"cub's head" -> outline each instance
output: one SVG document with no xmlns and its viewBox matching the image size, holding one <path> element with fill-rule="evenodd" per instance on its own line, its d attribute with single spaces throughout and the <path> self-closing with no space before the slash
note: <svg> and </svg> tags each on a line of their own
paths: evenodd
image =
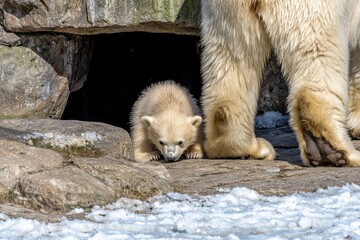
<svg viewBox="0 0 360 240">
<path fill-rule="evenodd" d="M 157 148 L 160 151 L 167 161 L 177 161 L 181 156 L 189 147 L 195 143 L 197 139 L 198 129 L 202 121 L 202 116 L 183 116 L 178 113 L 176 117 L 174 114 L 164 114 L 159 116 L 142 116 L 141 119 L 142 124 L 147 128 L 148 132 L 148 137 L 150 140 Z"/>
</svg>

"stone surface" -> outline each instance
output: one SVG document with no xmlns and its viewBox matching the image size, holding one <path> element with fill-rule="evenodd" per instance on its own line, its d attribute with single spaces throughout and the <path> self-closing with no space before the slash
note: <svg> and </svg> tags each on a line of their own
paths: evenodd
<svg viewBox="0 0 360 240">
<path fill-rule="evenodd" d="M 162 165 L 158 163 L 146 164 L 133 163 L 133 162 L 120 161 L 114 158 L 103 158 L 99 159 L 93 158 L 78 158 L 73 160 L 74 164 L 82 169 L 94 177 L 105 183 L 113 189 L 117 198 L 122 197 L 126 197 L 138 199 L 146 199 L 152 196 L 165 194 L 173 190 L 170 179 L 170 176 Z"/>
<path fill-rule="evenodd" d="M 21 206 L 29 209 L 29 213 L 32 219 L 36 214 L 31 211 L 44 212 L 55 212 L 55 215 L 46 219 L 50 221 L 57 218 L 57 212 L 64 213 L 78 207 L 88 209 L 95 205 L 104 205 L 112 202 L 121 197 L 145 199 L 158 194 L 165 194 L 174 190 L 170 176 L 162 164 L 158 163 L 146 164 L 139 164 L 133 161 L 133 150 L 129 134 L 123 129 L 102 123 L 73 121 L 49 120 L 13 119 L 13 120 L 0 120 L 0 202 L 6 205 L 5 209 L 9 209 L 8 204 L 15 204 L 14 208 Z M 26 215 L 20 208 L 19 213 Z M 39 218 L 45 217 L 40 214 Z"/>
<path fill-rule="evenodd" d="M 32 174 L 43 171 L 49 169 L 62 167 L 63 159 L 60 154 L 49 149 L 44 149 L 35 147 L 27 146 L 23 143 L 11 141 L 0 139 L 0 174 L 1 184 L 7 188 L 3 189 L 7 192 L 14 188 L 21 176 L 28 174 Z M 4 192 L 0 194 L 1 196 Z"/>
<path fill-rule="evenodd" d="M 21 45 L 10 47 L 0 45 L 0 119 L 7 118 L 60 118 L 64 110 L 71 90 L 76 90 L 81 87 L 86 79 L 86 75 L 91 52 L 87 53 L 91 45 L 88 39 L 78 36 L 71 36 L 71 37 L 60 35 L 45 34 L 43 35 L 21 35 Z"/>
<path fill-rule="evenodd" d="M 47 133 L 51 133 L 55 136 L 61 137 L 70 136 L 80 136 L 86 132 L 95 133 L 101 136 L 101 141 L 94 141 L 93 144 L 96 149 L 100 149 L 103 154 L 107 156 L 111 156 L 120 159 L 120 158 L 132 160 L 134 159 L 131 140 L 129 134 L 124 129 L 98 122 L 87 122 L 72 120 L 60 120 L 38 119 L 34 120 L 28 119 L 6 119 L 0 121 L 0 135 L 6 136 L 8 139 L 15 135 L 21 138 L 17 137 L 18 141 L 26 142 L 29 140 L 23 137 L 36 132 Z"/>
<path fill-rule="evenodd" d="M 3 27 L 0 24 L 0 45 L 2 45 L 10 47 L 18 45 L 20 45 L 21 41 L 19 36 L 13 33 L 5 31 Z"/>
<path fill-rule="evenodd" d="M 103 205 L 115 201 L 116 197 L 113 190 L 109 186 L 80 169 L 74 166 L 67 166 L 60 169 L 54 169 L 50 171 L 45 171 L 25 176 L 21 178 L 18 186 L 18 190 L 21 194 L 22 199 L 22 203 L 36 209 L 42 209 L 56 211 L 68 211 L 76 207 L 89 208 L 95 205 Z"/>
<path fill-rule="evenodd" d="M 49 66 L 55 70 L 56 74 L 66 78 L 68 85 L 68 89 L 71 91 L 75 91 L 81 88 L 86 80 L 90 61 L 92 54 L 93 43 L 91 38 L 82 36 L 74 35 L 53 34 L 44 33 L 40 34 L 19 34 L 23 46 L 30 49 L 49 64 Z"/>
<path fill-rule="evenodd" d="M 257 130 L 257 135 L 270 141 L 274 146 L 277 153 L 276 161 L 254 160 L 241 160 L 237 159 L 231 160 L 215 160 L 211 159 L 193 160 L 186 160 L 174 163 L 164 163 L 173 179 L 176 190 L 183 193 L 198 194 L 205 195 L 218 193 L 219 188 L 243 187 L 247 187 L 255 190 L 264 195 L 286 195 L 298 192 L 312 192 L 320 188 L 326 188 L 330 186 L 342 186 L 348 183 L 360 184 L 359 172 L 359 168 L 339 167 L 307 167 L 303 166 L 295 137 L 291 129 L 287 125 L 279 128 Z M 360 147 L 359 141 L 355 141 L 354 146 Z"/>
<path fill-rule="evenodd" d="M 173 164 L 164 164 L 169 171 L 174 180 L 174 184 L 177 191 L 185 193 L 206 195 L 218 193 L 219 188 L 247 187 L 255 190 L 264 195 L 286 195 L 298 192 L 312 192 L 320 188 L 326 188 L 330 186 L 342 186 L 348 183 L 353 183 L 360 184 L 360 180 L 358 176 L 358 169 L 354 168 L 346 168 L 324 167 L 310 168 L 297 165 L 284 161 L 234 160 L 187 160 Z"/>
<path fill-rule="evenodd" d="M 164 32 L 168 32 L 186 34 L 197 34 L 198 17 L 199 9 L 199 0 L 118 0 L 111 1 L 99 0 L 79 0 L 67 1 L 45 0 L 3 0 L 2 8 L 4 13 L 4 25 L 7 30 L 15 32 L 25 32 L 48 31 L 63 32 L 79 34 L 92 34 L 131 31 Z"/>
</svg>

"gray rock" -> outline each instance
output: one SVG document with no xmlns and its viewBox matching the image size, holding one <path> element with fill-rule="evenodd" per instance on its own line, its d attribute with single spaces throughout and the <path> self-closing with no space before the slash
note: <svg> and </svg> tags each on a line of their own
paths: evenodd
<svg viewBox="0 0 360 240">
<path fill-rule="evenodd" d="M 43 118 L 52 117 L 56 118 L 60 117 L 66 104 L 69 93 L 67 79 L 57 75 L 53 68 L 44 60 L 31 50 L 22 46 L 9 48 L 0 45 L 0 67 L 1 71 L 0 80 L 0 118 L 32 117 L 37 118 Z"/>
<path fill-rule="evenodd" d="M 77 207 L 84 208 L 89 208 L 95 205 L 104 205 L 116 200 L 114 192 L 109 186 L 80 169 L 74 166 L 66 166 L 64 168 L 41 172 L 23 176 L 20 180 L 18 186 L 18 190 L 21 194 L 22 198 L 22 203 L 37 209 L 41 209 L 65 212 Z"/>
<path fill-rule="evenodd" d="M 360 184 L 357 168 L 313 167 L 305 167 L 284 161 L 236 160 L 214 160 L 205 159 L 201 160 L 187 160 L 170 164 L 164 164 L 169 171 L 174 181 L 174 185 L 177 191 L 190 194 L 199 194 L 204 195 L 217 193 L 221 188 L 244 187 L 253 189 L 264 195 L 286 195 L 298 192 L 311 192 L 315 191 L 319 188 L 326 188 L 332 186 L 342 186 L 348 183 Z"/>
<path fill-rule="evenodd" d="M 20 34 L 23 46 L 30 49 L 49 64 L 53 68 L 58 75 L 66 78 L 68 82 L 68 89 L 71 91 L 75 91 L 81 88 L 86 80 L 90 61 L 92 54 L 92 48 L 93 46 L 92 39 L 87 37 L 75 35 L 51 34 L 44 33 L 35 35 L 29 34 Z"/>
<path fill-rule="evenodd" d="M 20 42 L 20 37 L 13 33 L 5 31 L 3 27 L 0 24 L 0 45 L 4 45 L 10 47 L 18 45 L 20 45 L 21 41 Z"/>
<path fill-rule="evenodd" d="M 64 220 L 64 214 L 58 213 L 50 213 L 45 211 L 41 212 L 28 208 L 23 207 L 23 206 L 10 203 L 6 203 L 4 204 L 0 204 L 0 212 L 7 215 L 8 216 L 14 218 L 21 218 L 34 219 L 39 221 L 48 223 L 57 222 Z M 79 219 L 80 218 L 82 218 L 82 214 L 71 215 L 69 213 L 66 218 L 71 219 L 75 216 Z"/>
<path fill-rule="evenodd" d="M 78 36 L 69 37 L 61 35 L 55 35 L 45 34 L 40 36 L 38 35 L 21 35 L 22 41 L 21 46 L 7 47 L 0 44 L 0 118 L 60 118 L 64 110 L 71 90 L 76 90 L 80 88 L 86 79 L 88 64 L 91 55 L 87 53 L 91 45 L 88 39 Z"/>
<path fill-rule="evenodd" d="M 83 34 L 90 34 L 107 33 L 129 31 L 168 32 L 186 34 L 197 34 L 198 17 L 200 0 L 177 0 L 173 1 L 153 0 L 120 0 L 110 1 L 100 0 L 96 1 L 92 0 L 88 0 L 84 1 L 80 0 L 68 1 L 44 0 L 40 1 L 30 0 L 6 0 L 2 7 L 4 14 L 4 27 L 10 31 L 19 32 L 50 31 Z"/>
<path fill-rule="evenodd" d="M 44 147 L 48 143 L 55 148 L 60 147 L 59 151 L 63 150 L 62 153 L 70 153 L 74 155 L 91 156 L 94 154 L 102 156 L 104 155 L 122 159 L 134 160 L 134 156 L 131 139 L 128 132 L 123 129 L 108 124 L 96 122 L 87 122 L 72 120 L 32 119 L 6 119 L 4 120 L 0 120 L 0 139 L 2 134 L 8 138 L 12 136 L 8 134 L 16 135 L 17 141 L 28 142 L 29 139 L 44 138 L 51 139 L 48 141 L 35 141 L 34 145 L 39 145 Z M 89 152 L 76 152 L 76 149 L 69 149 L 61 145 L 66 145 L 68 139 L 77 139 L 81 142 L 84 141 L 86 134 L 95 135 L 91 138 L 95 138 L 90 146 Z M 1 132 L 1 127 L 7 129 L 2 131 Z M 78 150 L 82 150 L 81 145 Z M 40 135 L 33 134 L 35 133 L 40 133 Z"/>
<path fill-rule="evenodd" d="M 0 202 L 11 203 L 34 210 L 49 212 L 65 212 L 77 207 L 89 208 L 95 205 L 102 205 L 110 203 L 121 197 L 146 199 L 154 195 L 165 194 L 174 190 L 170 176 L 162 164 L 156 162 L 151 164 L 140 164 L 133 161 L 133 150 L 129 134 L 125 130 L 107 124 L 101 123 L 44 119 L 40 120 L 22 119 L 0 120 Z M 50 221 L 57 216 L 46 218 Z"/>
<path fill-rule="evenodd" d="M 2 193 L 0 189 L 0 195 L 7 194 L 10 190 L 14 188 L 18 181 L 23 175 L 37 173 L 49 169 L 62 167 L 63 160 L 62 156 L 58 153 L 48 149 L 43 149 L 35 147 L 27 146 L 25 144 L 13 141 L 4 140 L 0 140 L 0 174 L 1 184 L 5 187 Z"/>
<path fill-rule="evenodd" d="M 220 188 L 244 187 L 253 189 L 264 195 L 286 195 L 298 192 L 313 192 L 320 188 L 326 188 L 332 186 L 342 186 L 348 183 L 360 184 L 360 179 L 358 176 L 358 168 L 338 167 L 304 167 L 301 160 L 296 138 L 288 125 L 280 128 L 270 129 L 262 129 L 257 131 L 257 136 L 262 137 L 270 141 L 275 147 L 277 154 L 276 161 L 270 161 L 263 160 L 217 159 L 185 160 L 180 162 L 164 164 L 172 177 L 174 182 L 174 186 L 179 192 L 205 195 L 218 193 Z M 360 141 L 354 141 L 355 148 L 360 149 Z"/>
<path fill-rule="evenodd" d="M 174 190 L 171 184 L 171 178 L 166 169 L 160 163 L 142 164 L 126 161 L 120 161 L 119 159 L 111 158 L 103 158 L 99 159 L 91 158 L 77 158 L 73 160 L 74 164 L 84 170 L 91 175 L 102 181 L 113 189 L 117 198 L 122 197 L 126 197 L 138 199 L 146 199 L 152 196 L 165 194 Z"/>
</svg>

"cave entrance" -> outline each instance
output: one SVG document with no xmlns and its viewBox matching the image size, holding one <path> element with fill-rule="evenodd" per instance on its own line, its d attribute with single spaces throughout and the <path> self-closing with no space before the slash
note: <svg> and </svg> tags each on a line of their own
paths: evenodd
<svg viewBox="0 0 360 240">
<path fill-rule="evenodd" d="M 105 34 L 91 36 L 94 41 L 93 53 L 89 68 L 88 78 L 83 87 L 78 91 L 71 93 L 62 118 L 65 120 L 70 119 L 86 121 L 92 121 L 103 122 L 129 130 L 129 115 L 133 104 L 143 89 L 155 82 L 166 80 L 173 80 L 188 88 L 195 98 L 199 100 L 201 87 L 199 40 L 199 36 L 188 36 L 171 34 L 155 33 L 133 32 L 129 33 Z"/>
</svg>

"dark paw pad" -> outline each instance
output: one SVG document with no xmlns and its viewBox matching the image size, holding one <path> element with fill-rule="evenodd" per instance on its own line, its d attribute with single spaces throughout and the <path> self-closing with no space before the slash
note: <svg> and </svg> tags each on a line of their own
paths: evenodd
<svg viewBox="0 0 360 240">
<path fill-rule="evenodd" d="M 307 131 L 303 132 L 306 145 L 306 153 L 310 163 L 313 166 L 324 166 L 329 165 L 342 166 L 347 164 L 347 160 L 345 158 L 344 154 L 340 151 L 336 150 L 324 139 L 320 138 L 316 138 Z"/>
</svg>

